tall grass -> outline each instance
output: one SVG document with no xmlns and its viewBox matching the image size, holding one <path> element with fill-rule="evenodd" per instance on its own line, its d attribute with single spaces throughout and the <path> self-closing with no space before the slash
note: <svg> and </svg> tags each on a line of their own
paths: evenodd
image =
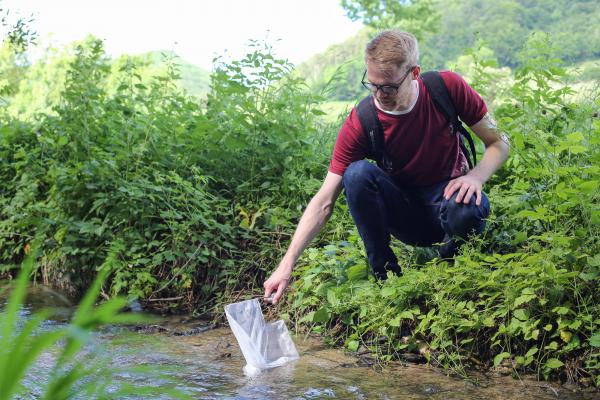
<svg viewBox="0 0 600 400">
<path fill-rule="evenodd" d="M 96 306 L 101 288 L 110 272 L 114 261 L 114 249 L 109 252 L 109 256 L 98 272 L 97 276 L 78 306 L 69 325 L 47 328 L 42 326 L 52 315 L 52 309 L 39 311 L 26 318 L 19 313 L 24 303 L 30 276 L 35 271 L 36 248 L 25 258 L 18 276 L 13 283 L 8 301 L 0 313 L 0 392 L 0 400 L 28 397 L 33 395 L 37 398 L 57 400 L 77 397 L 92 398 L 120 398 L 130 395 L 168 394 L 174 398 L 186 398 L 183 394 L 173 388 L 140 388 L 125 382 L 120 383 L 114 378 L 122 372 L 105 359 L 94 362 L 95 355 L 84 348 L 90 341 L 94 331 L 104 325 L 147 322 L 153 320 L 145 316 L 120 312 L 128 304 L 124 297 L 116 297 Z M 36 372 L 33 368 L 44 354 L 52 354 L 53 364 L 50 371 L 44 371 L 45 376 L 34 379 L 27 376 Z M 150 375 L 156 372 L 144 371 Z"/>
</svg>

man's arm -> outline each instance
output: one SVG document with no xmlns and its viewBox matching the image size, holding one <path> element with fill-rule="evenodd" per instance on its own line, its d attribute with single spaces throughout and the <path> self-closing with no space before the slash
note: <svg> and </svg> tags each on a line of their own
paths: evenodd
<svg viewBox="0 0 600 400">
<path fill-rule="evenodd" d="M 328 172 L 322 186 L 309 203 L 302 216 L 294 234 L 290 245 L 278 267 L 264 283 L 265 292 L 263 297 L 268 298 L 275 290 L 276 293 L 273 299 L 273 304 L 277 303 L 282 296 L 284 291 L 288 285 L 292 270 L 295 264 L 304 250 L 312 240 L 320 231 L 332 213 L 335 202 L 339 195 L 342 189 L 342 176 Z"/>
<path fill-rule="evenodd" d="M 444 196 L 448 201 L 454 193 L 458 190 L 458 194 L 456 197 L 456 202 L 461 202 L 468 204 L 473 194 L 476 194 L 476 204 L 480 206 L 482 188 L 484 183 L 497 171 L 504 162 L 508 156 L 509 150 L 509 142 L 507 136 L 499 130 L 493 118 L 487 112 L 484 117 L 474 125 L 470 127 L 473 131 L 483 142 L 486 148 L 481 161 L 470 171 L 465 175 L 452 180 L 449 182 L 444 191 Z"/>
</svg>

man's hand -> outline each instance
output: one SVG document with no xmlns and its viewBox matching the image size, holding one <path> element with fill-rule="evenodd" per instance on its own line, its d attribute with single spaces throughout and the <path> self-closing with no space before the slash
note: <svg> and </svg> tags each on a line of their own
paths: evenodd
<svg viewBox="0 0 600 400">
<path fill-rule="evenodd" d="M 481 202 L 483 182 L 474 176 L 468 174 L 454 179 L 449 182 L 444 191 L 444 198 L 448 201 L 457 190 L 456 203 L 460 203 L 461 201 L 465 204 L 468 204 L 473 194 L 476 194 L 476 205 L 479 206 Z"/>
<path fill-rule="evenodd" d="M 500 131 L 492 117 L 487 112 L 480 121 L 470 127 L 475 134 L 483 141 L 485 148 L 481 161 L 466 175 L 454 179 L 449 182 L 444 191 L 444 198 L 449 201 L 454 193 L 458 191 L 456 198 L 456 203 L 463 202 L 465 205 L 469 203 L 473 194 L 476 194 L 476 205 L 480 206 L 482 195 L 482 186 L 502 164 L 508 156 L 509 148 L 509 144 L 507 136 Z"/>
<path fill-rule="evenodd" d="M 272 304 L 276 304 L 281 298 L 283 294 L 289 283 L 289 280 L 291 276 L 291 269 L 283 267 L 281 264 L 264 283 L 265 292 L 263 298 L 268 299 L 274 291 L 276 295 L 273 297 Z"/>
</svg>

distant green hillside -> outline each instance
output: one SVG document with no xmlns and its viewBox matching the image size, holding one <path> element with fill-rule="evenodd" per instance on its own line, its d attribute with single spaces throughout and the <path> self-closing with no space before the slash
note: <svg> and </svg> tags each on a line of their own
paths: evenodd
<svg viewBox="0 0 600 400">
<path fill-rule="evenodd" d="M 52 115 L 61 98 L 70 65 L 75 60 L 76 46 L 83 44 L 83 48 L 88 48 L 95 39 L 91 36 L 83 40 L 60 48 L 50 48 L 40 57 L 32 63 L 25 63 L 14 58 L 5 48 L 0 50 L 0 68 L 6 72 L 0 76 L 0 90 L 5 87 L 3 100 L 9 115 L 23 120 L 38 121 L 41 115 Z M 178 84 L 190 94 L 198 99 L 205 98 L 209 88 L 210 72 L 196 66 L 185 61 L 172 52 L 165 52 L 155 51 L 134 56 L 124 55 L 109 60 L 107 64 L 110 68 L 110 72 L 104 77 L 104 87 L 109 93 L 113 93 L 126 75 L 129 68 L 135 68 L 136 76 L 140 83 L 147 85 L 157 76 L 164 76 L 167 68 L 165 61 L 169 60 L 177 66 L 181 78 Z M 18 75 L 9 73 L 13 71 L 19 71 Z"/>
<path fill-rule="evenodd" d="M 140 55 L 146 58 L 152 63 L 158 65 L 162 64 L 166 60 L 172 60 L 179 66 L 179 70 L 181 74 L 181 86 L 191 95 L 198 98 L 204 98 L 208 92 L 210 83 L 210 72 L 186 61 L 171 51 L 154 51 Z"/>
<path fill-rule="evenodd" d="M 307 61 L 299 65 L 296 70 L 299 75 L 306 79 L 308 84 L 320 91 L 325 91 L 326 96 L 332 100 L 348 100 L 355 99 L 366 91 L 359 85 L 349 84 L 349 82 L 360 82 L 364 69 L 363 55 L 365 46 L 372 34 L 370 29 L 365 28 L 356 35 L 341 43 L 330 46 L 322 53 L 314 55 Z"/>
<path fill-rule="evenodd" d="M 422 69 L 443 69 L 451 65 L 470 48 L 474 48 L 479 41 L 484 41 L 501 66 L 517 67 L 525 56 L 520 52 L 532 32 L 543 31 L 551 34 L 555 56 L 562 59 L 569 65 L 600 58 L 600 10 L 597 0 L 475 0 L 436 0 L 436 9 L 441 13 L 441 21 L 438 25 L 438 31 L 421 33 L 424 38 L 420 43 Z M 366 28 L 355 36 L 342 43 L 331 46 L 324 52 L 315 56 L 297 67 L 297 72 L 317 89 L 328 88 L 327 97 L 331 100 L 354 100 L 363 93 L 359 83 L 364 70 L 363 53 L 365 44 L 374 31 Z"/>
</svg>

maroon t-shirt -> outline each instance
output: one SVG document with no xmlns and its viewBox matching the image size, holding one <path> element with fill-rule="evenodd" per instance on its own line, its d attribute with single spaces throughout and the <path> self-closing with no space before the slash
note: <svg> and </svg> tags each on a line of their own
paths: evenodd
<svg viewBox="0 0 600 400">
<path fill-rule="evenodd" d="M 407 114 L 393 115 L 377 109 L 377 113 L 383 127 L 385 147 L 394 168 L 391 175 L 400 183 L 412 186 L 422 186 L 435 184 L 443 180 L 464 175 L 468 169 L 468 165 L 459 145 L 459 133 L 451 134 L 451 126 L 442 113 L 438 111 L 421 78 L 418 81 L 419 91 L 418 98 L 413 108 Z M 342 176 L 350 163 L 365 158 L 370 148 L 367 135 L 363 131 L 356 110 L 354 108 L 340 129 L 334 148 L 329 171 Z M 469 126 L 479 122 L 487 112 L 487 108 L 482 98 L 458 74 L 448 71 L 439 72 L 449 91 L 461 120 Z"/>
</svg>

